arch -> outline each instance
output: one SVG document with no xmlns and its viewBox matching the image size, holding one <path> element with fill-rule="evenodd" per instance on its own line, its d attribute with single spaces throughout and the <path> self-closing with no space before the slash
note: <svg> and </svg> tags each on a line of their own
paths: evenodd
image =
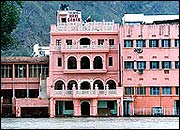
<svg viewBox="0 0 180 130">
<path fill-rule="evenodd" d="M 72 90 L 73 85 L 74 83 L 77 90 L 78 88 L 77 87 L 78 85 L 76 81 L 75 80 L 71 80 L 68 82 L 67 89 L 68 90 Z"/>
<path fill-rule="evenodd" d="M 102 81 L 100 80 L 96 80 L 93 84 L 93 89 L 95 89 L 95 84 L 99 84 L 97 85 L 98 89 L 102 89 L 100 90 L 104 89 L 104 86 Z"/>
<path fill-rule="evenodd" d="M 87 81 L 83 81 L 80 85 L 80 89 L 85 90 L 91 89 L 90 88 L 90 83 Z"/>
<path fill-rule="evenodd" d="M 93 66 L 94 69 L 103 69 L 103 67 L 102 58 L 100 56 L 96 56 L 94 59 Z"/>
<path fill-rule="evenodd" d="M 81 115 L 84 116 L 90 116 L 90 103 L 87 101 L 83 101 L 81 104 Z"/>
<path fill-rule="evenodd" d="M 109 85 L 109 89 L 116 89 L 116 85 L 115 81 L 111 80 L 109 80 L 106 82 L 106 86 L 108 84 Z"/>
<path fill-rule="evenodd" d="M 80 45 L 90 45 L 90 39 L 88 38 L 81 38 L 80 41 Z"/>
<path fill-rule="evenodd" d="M 88 57 L 87 56 L 83 56 L 81 59 L 81 69 L 90 69 L 90 61 Z"/>
<path fill-rule="evenodd" d="M 77 69 L 77 61 L 75 57 L 74 56 L 70 56 L 68 59 L 68 65 L 67 63 L 68 67 L 66 68 L 71 69 Z"/>
<path fill-rule="evenodd" d="M 65 87 L 65 83 L 61 80 L 60 80 L 56 82 L 55 85 L 54 89 L 56 90 L 60 90 L 64 89 L 63 86 Z"/>
</svg>

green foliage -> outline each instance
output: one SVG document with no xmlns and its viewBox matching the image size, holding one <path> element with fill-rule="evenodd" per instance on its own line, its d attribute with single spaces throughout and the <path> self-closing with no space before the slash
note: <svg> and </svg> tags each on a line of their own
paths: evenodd
<svg viewBox="0 0 180 130">
<path fill-rule="evenodd" d="M 15 41 L 11 35 L 11 31 L 12 32 L 14 28 L 15 30 L 17 23 L 18 25 L 20 13 L 22 6 L 22 2 L 20 1 L 5 1 L 1 2 L 1 48 L 2 50 L 7 49 L 8 45 L 14 43 L 15 43 Z"/>
<path fill-rule="evenodd" d="M 69 4 L 69 8 L 72 10 L 81 10 L 83 21 L 90 15 L 92 20 L 101 21 L 104 19 L 106 21 L 110 21 L 114 20 L 115 23 L 120 23 L 122 16 L 126 13 L 132 13 L 155 14 L 179 14 L 179 1 L 25 1 L 23 4 L 23 8 L 18 25 L 17 25 L 16 29 L 13 30 L 12 35 L 18 42 L 17 46 L 14 46 L 5 51 L 1 51 L 1 55 L 8 56 L 31 56 L 33 49 L 33 45 L 37 43 L 44 46 L 48 46 L 50 43 L 50 24 L 56 24 L 56 12 L 59 8 L 59 4 Z"/>
</svg>

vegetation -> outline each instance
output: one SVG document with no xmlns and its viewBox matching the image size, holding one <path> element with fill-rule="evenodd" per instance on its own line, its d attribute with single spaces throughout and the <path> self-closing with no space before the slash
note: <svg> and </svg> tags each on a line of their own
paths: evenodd
<svg viewBox="0 0 180 130">
<path fill-rule="evenodd" d="M 59 5 L 64 4 L 69 4 L 70 9 L 78 10 L 82 10 L 82 17 L 84 21 L 90 14 L 92 20 L 101 21 L 104 19 L 106 21 L 111 21 L 113 20 L 117 23 L 121 23 L 121 19 L 124 13 L 132 13 L 155 14 L 179 14 L 179 1 L 24 1 L 23 8 L 19 23 L 15 29 L 12 34 L 13 36 L 18 42 L 17 46 L 9 46 L 9 50 L 3 51 L 1 49 L 1 54 L 4 56 L 30 56 L 32 53 L 33 45 L 37 43 L 41 45 L 50 45 L 50 36 L 49 38 L 50 26 L 52 24 L 56 24 L 56 11 L 59 9 Z"/>
<path fill-rule="evenodd" d="M 16 27 L 19 21 L 19 17 L 21 12 L 20 13 L 22 6 L 22 2 L 20 1 L 1 1 L 1 49 L 4 50 L 8 47 L 9 44 L 15 43 L 15 41 L 11 35 L 11 33 Z"/>
</svg>

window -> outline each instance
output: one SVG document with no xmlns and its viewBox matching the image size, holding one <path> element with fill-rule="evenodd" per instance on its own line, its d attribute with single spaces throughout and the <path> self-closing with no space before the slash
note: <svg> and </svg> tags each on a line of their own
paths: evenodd
<svg viewBox="0 0 180 130">
<path fill-rule="evenodd" d="M 103 67 L 102 58 L 100 56 L 96 56 L 94 59 L 93 66 L 94 69 L 103 69 Z"/>
<path fill-rule="evenodd" d="M 150 95 L 160 95 L 160 88 L 158 87 L 150 87 Z"/>
<path fill-rule="evenodd" d="M 149 47 L 153 47 L 151 48 L 155 47 L 158 47 L 159 45 L 158 44 L 158 40 L 152 39 L 150 40 L 149 41 Z"/>
<path fill-rule="evenodd" d="M 136 47 L 146 47 L 146 45 L 145 40 L 136 40 Z"/>
<path fill-rule="evenodd" d="M 73 110 L 73 105 L 74 107 L 73 102 L 73 101 L 65 101 L 65 110 Z"/>
<path fill-rule="evenodd" d="M 58 66 L 61 67 L 62 65 L 62 58 L 58 58 Z"/>
<path fill-rule="evenodd" d="M 146 87 L 137 87 L 137 95 L 146 95 Z"/>
<path fill-rule="evenodd" d="M 134 88 L 132 87 L 125 87 L 125 95 L 134 95 Z"/>
<path fill-rule="evenodd" d="M 162 68 L 165 69 L 171 69 L 171 61 L 162 61 Z"/>
<path fill-rule="evenodd" d="M 146 62 L 144 61 L 137 61 L 137 69 L 145 69 L 146 67 Z"/>
<path fill-rule="evenodd" d="M 109 66 L 113 66 L 113 57 L 109 57 Z"/>
<path fill-rule="evenodd" d="M 110 46 L 114 46 L 114 39 L 109 39 L 109 44 Z"/>
<path fill-rule="evenodd" d="M 170 39 L 163 39 L 162 42 L 162 47 L 170 47 Z"/>
<path fill-rule="evenodd" d="M 179 87 L 176 87 L 176 95 L 179 95 Z"/>
<path fill-rule="evenodd" d="M 150 69 L 159 69 L 159 61 L 150 61 Z"/>
<path fill-rule="evenodd" d="M 56 39 L 56 46 L 60 46 L 61 44 L 61 39 Z"/>
<path fill-rule="evenodd" d="M 29 67 L 29 77 L 39 77 L 40 75 L 40 73 L 41 69 L 39 64 L 30 64 Z"/>
<path fill-rule="evenodd" d="M 175 47 L 179 47 L 179 39 L 175 39 Z"/>
<path fill-rule="evenodd" d="M 72 56 L 68 58 L 68 69 L 77 69 L 77 61 L 75 57 Z"/>
<path fill-rule="evenodd" d="M 37 64 L 30 64 L 29 67 L 29 77 L 40 77 L 40 74 L 48 76 L 48 65 L 46 64 L 41 64 L 43 65 Z"/>
<path fill-rule="evenodd" d="M 98 45 L 103 45 L 104 41 L 104 39 L 98 39 Z"/>
<path fill-rule="evenodd" d="M 172 94 L 172 90 L 171 87 L 162 87 L 162 94 L 168 95 Z"/>
<path fill-rule="evenodd" d="M 128 47 L 133 47 L 133 40 L 124 40 L 124 47 L 130 48 Z"/>
<path fill-rule="evenodd" d="M 66 22 L 66 18 L 61 18 L 62 23 L 63 22 Z"/>
<path fill-rule="evenodd" d="M 12 78 L 12 65 L 1 65 L 1 78 Z"/>
<path fill-rule="evenodd" d="M 179 61 L 175 61 L 175 69 L 178 69 L 179 67 Z"/>
<path fill-rule="evenodd" d="M 72 45 L 72 40 L 68 39 L 69 40 L 66 40 L 67 45 Z"/>
<path fill-rule="evenodd" d="M 134 69 L 134 62 L 132 61 L 126 61 L 124 62 L 125 66 L 125 69 Z"/>
<path fill-rule="evenodd" d="M 25 64 L 21 64 L 19 65 L 15 65 L 15 77 L 18 78 L 25 78 L 26 76 L 26 65 Z"/>
</svg>

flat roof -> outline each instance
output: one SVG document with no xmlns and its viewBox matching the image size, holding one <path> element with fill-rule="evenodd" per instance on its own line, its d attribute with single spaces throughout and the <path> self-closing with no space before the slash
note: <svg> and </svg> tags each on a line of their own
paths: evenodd
<svg viewBox="0 0 180 130">
<path fill-rule="evenodd" d="M 1 63 L 36 63 L 47 62 L 48 64 L 49 60 L 49 57 L 1 57 Z"/>
</svg>

